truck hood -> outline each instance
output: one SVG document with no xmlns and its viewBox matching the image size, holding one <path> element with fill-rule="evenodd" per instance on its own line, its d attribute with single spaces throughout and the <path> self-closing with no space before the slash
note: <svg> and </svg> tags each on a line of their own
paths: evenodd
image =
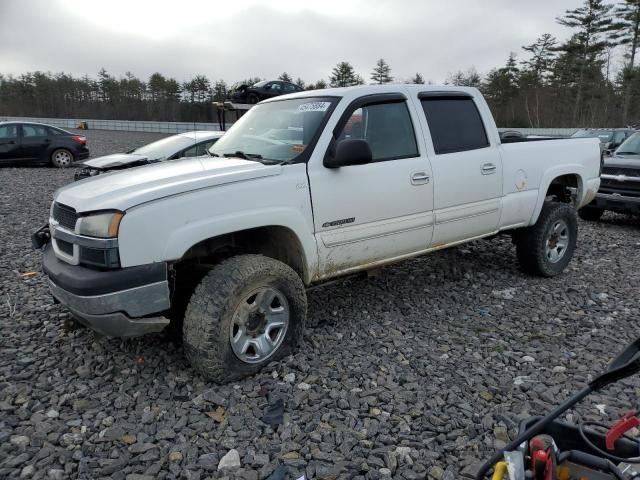
<svg viewBox="0 0 640 480">
<path fill-rule="evenodd" d="M 54 196 L 55 201 L 75 208 L 77 212 L 85 212 L 109 209 L 126 210 L 137 205 L 170 196 L 240 181 L 246 181 L 280 174 L 283 167 L 279 165 L 264 165 L 258 162 L 232 158 L 193 157 L 195 158 L 156 163 L 132 169 L 120 170 L 75 182 L 59 189 Z"/>
<path fill-rule="evenodd" d="M 130 166 L 143 164 L 148 161 L 148 157 L 144 155 L 133 153 L 118 153 L 99 157 L 83 162 L 82 165 L 100 170 L 107 170 L 113 168 L 120 168 L 126 166 Z"/>
<path fill-rule="evenodd" d="M 640 170 L 640 155 L 619 155 L 615 155 L 610 157 L 605 157 L 604 162 L 604 166 L 610 168 L 636 168 Z"/>
</svg>

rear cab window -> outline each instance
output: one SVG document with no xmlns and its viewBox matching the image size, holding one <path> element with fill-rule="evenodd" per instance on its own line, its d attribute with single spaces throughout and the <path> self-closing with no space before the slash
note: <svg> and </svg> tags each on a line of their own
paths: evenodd
<svg viewBox="0 0 640 480">
<path fill-rule="evenodd" d="M 471 95 L 451 93 L 440 93 L 434 94 L 427 92 L 419 96 L 431 135 L 434 149 L 436 155 L 473 150 L 489 147 L 489 142 L 486 130 L 479 111 Z"/>
</svg>

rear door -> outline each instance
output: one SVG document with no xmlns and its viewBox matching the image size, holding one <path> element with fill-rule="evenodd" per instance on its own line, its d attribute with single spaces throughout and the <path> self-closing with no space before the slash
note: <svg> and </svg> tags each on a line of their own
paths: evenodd
<svg viewBox="0 0 640 480">
<path fill-rule="evenodd" d="M 4 124 L 0 126 L 0 164 L 8 164 L 14 162 L 19 159 L 20 140 L 19 137 L 19 125 L 15 124 Z"/>
<path fill-rule="evenodd" d="M 434 210 L 435 222 L 432 246 L 436 248 L 451 243 L 492 233 L 498 229 L 502 190 L 502 162 L 496 145 L 491 145 L 487 130 L 473 96 L 465 92 L 423 92 L 419 96 L 426 119 L 435 154 L 431 160 L 434 182 Z"/>
<path fill-rule="evenodd" d="M 22 127 L 21 156 L 26 160 L 38 160 L 45 159 L 45 155 L 51 143 L 50 135 L 48 130 L 45 126 L 37 125 L 23 124 Z"/>
<path fill-rule="evenodd" d="M 266 97 L 269 98 L 281 95 L 283 93 L 282 89 L 282 85 L 281 82 L 273 81 L 275 82 L 271 82 L 265 86 L 266 93 Z"/>
<path fill-rule="evenodd" d="M 373 160 L 370 164 L 345 166 L 333 169 L 324 167 L 322 160 L 309 163 L 309 177 L 318 247 L 321 278 L 351 271 L 426 250 L 431 238 L 433 227 L 432 217 L 433 191 L 430 179 L 431 169 L 422 137 L 415 129 L 420 123 L 416 112 L 402 93 L 370 95 L 357 99 L 348 106 L 333 132 L 332 145 L 344 139 L 365 139 L 372 150 Z"/>
</svg>

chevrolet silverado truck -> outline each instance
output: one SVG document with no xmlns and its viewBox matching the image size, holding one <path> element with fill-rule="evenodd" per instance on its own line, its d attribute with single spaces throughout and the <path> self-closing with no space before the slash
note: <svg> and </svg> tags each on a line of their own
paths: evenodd
<svg viewBox="0 0 640 480">
<path fill-rule="evenodd" d="M 580 218 L 590 221 L 596 221 L 600 219 L 604 212 L 608 210 L 624 214 L 640 215 L 640 133 L 635 133 L 622 143 L 611 157 L 605 157 L 601 177 L 601 184 L 594 200 L 579 211 Z"/>
<path fill-rule="evenodd" d="M 486 101 L 475 88 L 396 85 L 341 88 L 294 93 L 261 102 L 244 115 L 209 151 L 209 156 L 160 163 L 102 175 L 66 185 L 55 193 L 48 225 L 33 235 L 34 246 L 43 248 L 43 271 L 48 275 L 51 294 L 81 322 L 107 336 L 129 337 L 180 326 L 186 355 L 195 369 L 205 377 L 220 382 L 237 380 L 294 351 L 305 326 L 307 306 L 306 288 L 322 282 L 503 232 L 512 234 L 519 263 L 525 272 L 550 277 L 560 274 L 573 256 L 577 237 L 577 209 L 590 202 L 599 188 L 601 159 L 598 139 L 568 139 L 502 142 Z"/>
</svg>

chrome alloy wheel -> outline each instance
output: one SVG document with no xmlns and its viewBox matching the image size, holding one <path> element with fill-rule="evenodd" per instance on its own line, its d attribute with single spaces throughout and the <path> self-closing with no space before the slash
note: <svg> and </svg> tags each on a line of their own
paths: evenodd
<svg viewBox="0 0 640 480">
<path fill-rule="evenodd" d="M 546 241 L 545 250 L 545 254 L 548 260 L 553 263 L 556 263 L 562 259 L 566 252 L 569 245 L 569 228 L 567 224 L 564 220 L 558 220 L 553 224 Z"/>
<path fill-rule="evenodd" d="M 234 313 L 230 330 L 230 342 L 233 352 L 241 361 L 251 364 L 262 362 L 272 356 L 282 344 L 287 332 L 290 316 L 290 309 L 286 297 L 277 289 L 273 287 L 262 287 L 253 291 L 240 302 Z"/>
</svg>

